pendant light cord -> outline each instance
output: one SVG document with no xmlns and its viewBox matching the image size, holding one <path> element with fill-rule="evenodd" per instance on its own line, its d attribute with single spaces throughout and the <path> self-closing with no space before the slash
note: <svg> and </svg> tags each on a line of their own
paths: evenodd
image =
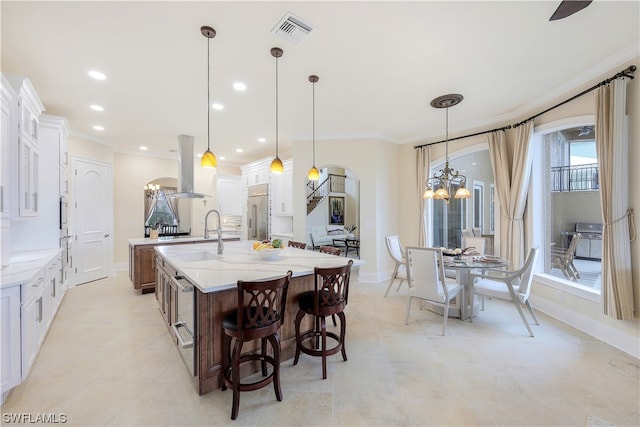
<svg viewBox="0 0 640 427">
<path fill-rule="evenodd" d="M 445 143 L 445 158 L 448 163 L 449 158 L 448 160 L 448 108 L 450 107 L 446 107 L 445 109 L 446 115 L 446 124 Z"/>
<path fill-rule="evenodd" d="M 207 38 L 207 151 L 210 151 L 210 46 L 210 38 Z"/>
<path fill-rule="evenodd" d="M 313 160 L 312 164 L 315 168 L 315 82 L 313 82 L 312 87 L 312 144 Z"/>
<path fill-rule="evenodd" d="M 276 78 L 275 85 L 276 92 L 275 101 L 275 107 L 276 119 L 275 123 L 276 137 L 276 158 L 279 158 L 278 149 L 278 94 L 278 57 L 276 57 L 275 60 L 275 80 Z"/>
</svg>

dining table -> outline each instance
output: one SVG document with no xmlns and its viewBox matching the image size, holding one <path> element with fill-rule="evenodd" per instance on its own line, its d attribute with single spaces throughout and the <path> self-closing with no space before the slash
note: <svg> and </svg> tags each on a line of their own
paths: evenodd
<svg viewBox="0 0 640 427">
<path fill-rule="evenodd" d="M 491 268 L 503 268 L 508 265 L 508 261 L 500 257 L 487 255 L 483 256 L 445 256 L 443 258 L 444 268 L 448 270 L 455 270 L 456 274 L 456 281 L 464 287 L 465 298 L 463 299 L 468 303 L 462 306 L 456 297 L 455 304 L 451 305 L 449 311 L 449 317 L 458 317 L 463 320 L 470 319 L 471 310 L 470 305 L 475 303 L 473 288 L 473 281 L 470 274 L 479 270 L 483 270 Z M 474 304 L 474 311 L 478 313 Z"/>
</svg>

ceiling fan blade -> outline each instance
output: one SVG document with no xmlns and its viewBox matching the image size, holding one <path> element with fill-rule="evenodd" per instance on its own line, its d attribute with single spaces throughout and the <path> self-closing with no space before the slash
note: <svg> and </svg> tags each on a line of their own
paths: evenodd
<svg viewBox="0 0 640 427">
<path fill-rule="evenodd" d="M 586 1 L 570 0 L 563 0 L 558 7 L 549 20 L 552 21 L 562 19 L 567 17 L 587 7 L 593 0 Z"/>
</svg>

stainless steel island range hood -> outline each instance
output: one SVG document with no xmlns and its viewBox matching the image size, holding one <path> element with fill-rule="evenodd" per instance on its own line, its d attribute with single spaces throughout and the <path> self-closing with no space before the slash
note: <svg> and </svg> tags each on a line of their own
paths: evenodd
<svg viewBox="0 0 640 427">
<path fill-rule="evenodd" d="M 212 197 L 209 195 L 194 192 L 194 137 L 189 135 L 178 135 L 178 192 L 166 194 L 167 197 L 183 198 L 188 199 Z"/>
</svg>

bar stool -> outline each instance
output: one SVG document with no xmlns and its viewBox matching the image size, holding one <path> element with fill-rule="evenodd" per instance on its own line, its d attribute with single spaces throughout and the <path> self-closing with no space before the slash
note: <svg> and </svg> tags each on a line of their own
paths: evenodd
<svg viewBox="0 0 640 427">
<path fill-rule="evenodd" d="M 290 247 L 292 247 L 300 249 L 306 249 L 307 244 L 302 242 L 290 241 L 288 243 L 289 248 Z"/>
<path fill-rule="evenodd" d="M 238 293 L 238 308 L 223 318 L 223 327 L 228 343 L 228 350 L 225 360 L 222 388 L 223 392 L 228 387 L 233 390 L 233 401 L 231 419 L 235 420 L 238 414 L 240 392 L 256 390 L 273 382 L 277 400 L 282 401 L 279 372 L 280 358 L 280 340 L 279 331 L 284 319 L 287 291 L 293 271 L 289 271 L 286 275 L 276 279 L 261 281 L 238 281 L 237 285 Z M 260 360 L 263 379 L 249 383 L 240 383 L 240 364 Z M 261 349 L 259 353 L 241 355 L 243 343 L 261 338 Z M 273 356 L 267 355 L 267 340 L 271 344 Z M 268 375 L 267 371 L 267 363 L 273 367 L 273 371 Z M 234 338 L 235 342 L 232 352 L 231 345 Z"/>
<path fill-rule="evenodd" d="M 314 269 L 315 285 L 314 290 L 302 293 L 299 297 L 299 308 L 295 321 L 296 349 L 293 365 L 298 363 L 300 352 L 314 356 L 321 356 L 322 362 L 323 379 L 327 378 L 326 360 L 327 356 L 342 352 L 343 361 L 347 361 L 345 345 L 346 322 L 344 311 L 348 301 L 348 291 L 351 267 L 354 261 L 350 260 L 344 267 L 322 268 L 317 267 Z M 326 331 L 326 317 L 335 314 L 340 318 L 340 335 Z M 306 313 L 315 317 L 314 329 L 303 334 L 300 333 L 300 324 Z M 327 337 L 331 338 L 337 342 L 335 346 L 327 349 Z M 313 340 L 312 346 L 305 346 L 305 342 Z"/>
</svg>

